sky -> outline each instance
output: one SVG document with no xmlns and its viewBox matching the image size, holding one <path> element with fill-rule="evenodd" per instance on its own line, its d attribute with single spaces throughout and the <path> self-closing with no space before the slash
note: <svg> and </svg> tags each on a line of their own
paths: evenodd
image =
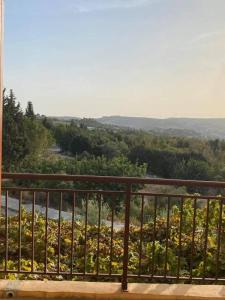
<svg viewBox="0 0 225 300">
<path fill-rule="evenodd" d="M 8 89 L 12 88 L 24 109 L 28 101 L 32 101 L 36 112 L 42 114 L 53 116 L 97 117 L 111 115 L 137 116 L 165 118 L 170 117 L 225 117 L 225 0 L 5 0 L 5 34 L 4 57 L 4 86 Z"/>
</svg>

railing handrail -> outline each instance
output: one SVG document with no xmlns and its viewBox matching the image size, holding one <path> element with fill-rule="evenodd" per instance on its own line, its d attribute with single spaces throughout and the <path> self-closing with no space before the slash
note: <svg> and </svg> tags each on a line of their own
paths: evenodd
<svg viewBox="0 0 225 300">
<path fill-rule="evenodd" d="M 144 184 L 163 185 L 186 186 L 206 187 L 217 188 L 225 188 L 225 181 L 210 181 L 192 180 L 174 179 L 152 178 L 116 176 L 105 176 L 83 175 L 78 175 L 56 174 L 49 174 L 27 173 L 3 173 L 2 176 L 3 179 L 22 180 L 28 180 L 65 181 L 91 182 L 100 183 L 109 183 L 132 184 Z"/>
</svg>

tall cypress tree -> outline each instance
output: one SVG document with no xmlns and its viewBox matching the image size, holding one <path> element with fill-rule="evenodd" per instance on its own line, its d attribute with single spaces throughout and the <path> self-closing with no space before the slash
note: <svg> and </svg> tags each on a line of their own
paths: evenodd
<svg viewBox="0 0 225 300">
<path fill-rule="evenodd" d="M 27 109 L 26 107 L 25 115 L 30 118 L 34 118 L 35 116 L 34 109 L 33 108 L 33 104 L 30 100 L 27 104 Z"/>
</svg>

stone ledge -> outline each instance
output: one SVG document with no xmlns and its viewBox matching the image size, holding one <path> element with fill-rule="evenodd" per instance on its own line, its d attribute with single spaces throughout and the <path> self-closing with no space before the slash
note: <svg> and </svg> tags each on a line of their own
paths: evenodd
<svg viewBox="0 0 225 300">
<path fill-rule="evenodd" d="M 173 300 L 208 300 L 225 299 L 225 286 L 219 285 L 199 285 L 177 284 L 143 284 L 129 283 L 129 292 L 121 292 L 121 285 L 118 283 L 90 282 L 54 281 L 16 281 L 0 280 L 0 298 L 4 299 L 12 297 L 19 299 L 27 298 L 32 299 L 39 298 L 43 299 L 50 298 L 56 298 L 79 299 L 86 300 L 91 299 L 112 300 L 132 299 L 143 300 L 141 299 L 158 300 L 164 299 Z"/>
</svg>

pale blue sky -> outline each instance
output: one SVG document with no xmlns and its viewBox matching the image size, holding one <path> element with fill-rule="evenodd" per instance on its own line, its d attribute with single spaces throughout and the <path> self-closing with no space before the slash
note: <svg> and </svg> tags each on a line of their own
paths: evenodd
<svg viewBox="0 0 225 300">
<path fill-rule="evenodd" d="M 5 74 L 4 83 L 7 88 L 13 88 L 23 107 L 29 100 L 33 101 L 36 111 L 48 115 L 63 115 L 93 117 L 105 115 L 115 115 L 161 117 L 225 117 L 225 0 L 5 0 Z"/>
</svg>

